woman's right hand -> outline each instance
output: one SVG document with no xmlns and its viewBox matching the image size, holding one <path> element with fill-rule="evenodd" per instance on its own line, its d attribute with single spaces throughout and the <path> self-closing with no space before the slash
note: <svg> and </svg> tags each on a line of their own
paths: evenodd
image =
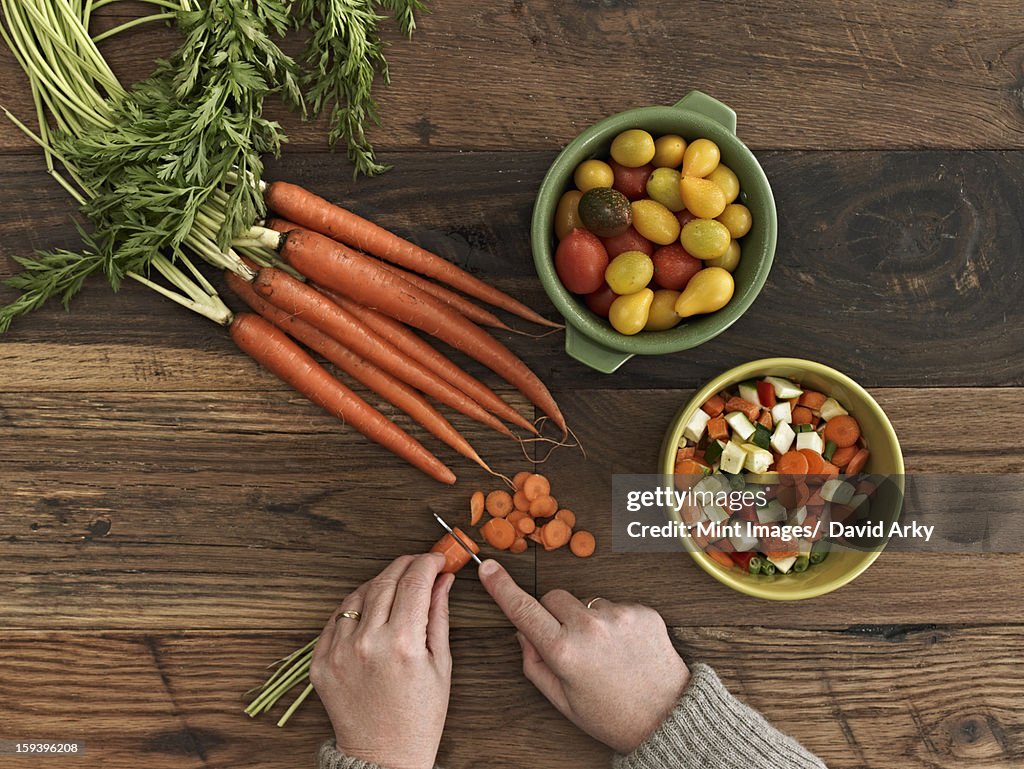
<svg viewBox="0 0 1024 769">
<path fill-rule="evenodd" d="M 523 651 L 523 673 L 560 712 L 584 731 L 622 754 L 631 752 L 662 723 L 684 691 L 689 679 L 689 670 L 672 645 L 663 618 L 653 609 L 635 604 L 621 604 L 602 599 L 593 601 L 590 609 L 563 589 L 549 592 L 538 601 L 520 588 L 498 562 L 488 559 L 479 569 L 481 582 L 516 628 Z"/>
</svg>

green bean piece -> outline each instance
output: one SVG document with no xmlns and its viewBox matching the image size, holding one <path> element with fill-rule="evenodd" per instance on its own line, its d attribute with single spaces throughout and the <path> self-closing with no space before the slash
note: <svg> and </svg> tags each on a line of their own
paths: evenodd
<svg viewBox="0 0 1024 769">
<path fill-rule="evenodd" d="M 801 573 L 807 570 L 809 563 L 809 558 L 805 556 L 798 557 L 793 566 L 793 571 L 796 573 Z"/>
<path fill-rule="evenodd" d="M 753 556 L 748 563 L 749 573 L 755 575 L 761 573 L 763 562 L 761 558 L 757 556 Z"/>
<path fill-rule="evenodd" d="M 762 574 L 768 576 L 774 576 L 777 570 L 775 565 L 769 561 L 765 560 L 762 564 L 761 571 Z"/>
<path fill-rule="evenodd" d="M 823 458 L 830 462 L 834 454 L 837 449 L 837 444 L 833 441 L 827 441 L 823 453 Z"/>
<path fill-rule="evenodd" d="M 815 565 L 819 564 L 824 561 L 828 554 L 828 551 L 821 550 L 819 551 L 811 551 L 809 558 L 809 562 L 811 565 Z"/>
</svg>

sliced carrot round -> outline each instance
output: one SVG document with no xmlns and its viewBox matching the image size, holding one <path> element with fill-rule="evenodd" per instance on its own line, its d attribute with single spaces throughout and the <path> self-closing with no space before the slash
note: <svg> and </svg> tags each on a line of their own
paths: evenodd
<svg viewBox="0 0 1024 769">
<path fill-rule="evenodd" d="M 539 497 L 550 495 L 550 483 L 545 476 L 538 474 L 532 474 L 524 481 L 522 489 L 527 499 L 532 501 Z"/>
<path fill-rule="evenodd" d="M 513 501 L 512 497 L 507 491 L 501 490 L 495 490 L 488 494 L 485 501 L 485 508 L 491 515 L 497 518 L 504 518 L 513 510 Z"/>
<path fill-rule="evenodd" d="M 781 475 L 780 482 L 784 484 L 791 484 L 798 480 L 801 480 L 807 474 L 809 466 L 807 458 L 798 451 L 792 450 L 779 457 L 776 463 L 776 471 Z"/>
<path fill-rule="evenodd" d="M 557 500 L 550 496 L 541 496 L 533 500 L 530 505 L 530 515 L 535 518 L 542 517 L 540 518 L 554 516 L 558 509 Z"/>
<path fill-rule="evenodd" d="M 863 448 L 851 459 L 846 468 L 846 473 L 850 475 L 855 475 L 859 473 L 863 470 L 870 455 L 869 449 Z"/>
<path fill-rule="evenodd" d="M 806 448 L 797 450 L 807 460 L 808 468 L 807 473 L 810 475 L 818 475 L 822 474 L 824 467 L 824 459 L 820 453 L 811 449 Z"/>
<path fill-rule="evenodd" d="M 859 424 L 855 418 L 849 415 L 837 415 L 828 421 L 825 426 L 823 436 L 826 441 L 833 441 L 839 449 L 856 445 L 861 433 Z"/>
<path fill-rule="evenodd" d="M 831 462 L 838 467 L 841 468 L 845 467 L 856 454 L 858 450 L 856 446 L 851 446 L 849 447 L 837 448 L 832 457 Z"/>
<path fill-rule="evenodd" d="M 536 524 L 533 518 L 529 516 L 523 516 L 514 523 L 519 533 L 525 535 L 533 532 L 536 528 Z"/>
<path fill-rule="evenodd" d="M 525 495 L 521 489 L 515 492 L 513 499 L 513 504 L 516 510 L 529 511 L 531 502 Z"/>
<path fill-rule="evenodd" d="M 529 471 L 522 471 L 513 476 L 513 484 L 516 490 L 521 490 L 527 478 L 529 478 L 531 474 Z"/>
<path fill-rule="evenodd" d="M 584 530 L 574 532 L 569 543 L 570 550 L 573 554 L 579 557 L 584 558 L 591 556 L 595 552 L 596 546 L 596 541 L 593 534 Z"/>
<path fill-rule="evenodd" d="M 810 409 L 802 406 L 797 407 L 792 409 L 792 420 L 793 424 L 811 424 L 813 419 L 813 414 Z"/>
<path fill-rule="evenodd" d="M 479 522 L 485 509 L 485 496 L 482 491 L 477 490 L 473 493 L 470 500 L 470 509 L 471 515 L 470 524 L 476 526 Z"/>
<path fill-rule="evenodd" d="M 527 542 L 525 538 L 521 537 L 517 537 L 509 548 L 509 551 L 516 554 L 524 552 L 527 548 Z"/>
<path fill-rule="evenodd" d="M 541 528 L 541 534 L 544 544 L 546 550 L 553 550 L 559 548 L 567 544 L 570 540 L 572 532 L 571 528 L 563 521 L 556 518 L 550 521 Z"/>
<path fill-rule="evenodd" d="M 555 515 L 556 518 L 563 521 L 571 528 L 575 527 L 576 523 L 576 516 L 573 511 L 564 508 L 557 511 Z"/>
<path fill-rule="evenodd" d="M 516 529 L 506 520 L 502 518 L 492 518 L 480 528 L 480 533 L 491 546 L 499 550 L 507 550 L 513 543 L 517 535 Z"/>
</svg>

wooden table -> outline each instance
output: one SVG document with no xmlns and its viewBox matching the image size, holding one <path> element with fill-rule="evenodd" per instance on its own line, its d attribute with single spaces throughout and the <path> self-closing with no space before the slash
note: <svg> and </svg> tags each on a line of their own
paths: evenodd
<svg viewBox="0 0 1024 769">
<path fill-rule="evenodd" d="M 893 419 L 911 472 L 1020 471 L 1024 386 L 1024 230 L 1024 15 L 1012 0 L 880 4 L 867 0 L 686 3 L 435 0 L 414 41 L 390 48 L 394 85 L 381 96 L 384 124 L 373 137 L 394 172 L 354 183 L 343 157 L 324 153 L 322 128 L 286 118 L 293 142 L 267 175 L 297 180 L 468 267 L 553 316 L 531 268 L 527 226 L 534 192 L 556 151 L 590 122 L 627 107 L 672 102 L 697 87 L 737 109 L 740 134 L 758 154 L 774 187 L 781 219 L 776 263 L 761 297 L 741 321 L 708 345 L 679 355 L 632 361 L 612 377 L 588 371 L 564 355 L 561 337 L 507 340 L 552 387 L 590 457 L 560 450 L 547 466 L 558 494 L 608 545 L 611 473 L 650 471 L 667 421 L 693 389 L 721 370 L 748 359 L 779 354 L 814 358 L 844 370 L 870 389 Z M 77 298 L 71 316 L 52 306 L 18 323 L 0 347 L 0 738 L 82 739 L 88 755 L 51 766 L 276 768 L 309 766 L 329 723 L 314 700 L 284 729 L 242 716 L 243 692 L 263 680 L 263 666 L 313 636 L 342 595 L 400 553 L 422 551 L 439 535 L 427 504 L 463 519 L 469 492 L 489 481 L 462 462 L 456 488 L 440 488 L 324 415 L 238 353 L 220 329 L 132 285 L 114 295 L 98 280 Z M 836 767 L 1008 767 L 1024 765 L 1024 555 L 885 555 L 855 583 L 816 601 L 777 605 L 742 597 L 710 579 L 685 556 L 616 556 L 606 546 L 590 561 L 535 550 L 503 559 L 528 588 L 643 601 L 661 610 L 689 656 L 715 664 L 730 688 Z M 562 720 L 521 676 L 513 633 L 468 571 L 453 589 L 455 691 L 441 759 L 446 767 L 603 766 L 606 750 Z M 4 185 L 0 210 L 0 275 L 12 274 L 11 254 L 76 243 L 68 200 L 45 175 L 40 155 L 7 123 L 0 125 Z M 134 76 L 176 41 L 169 31 L 147 30 L 107 48 L 124 77 Z M 457 419 L 483 455 L 509 473 L 524 468 L 518 448 Z M 21 76 L 6 51 L 0 60 L 2 102 L 24 117 L 32 115 Z M 138 8 L 109 6 L 104 23 Z M 4 756 L 3 767 L 41 766 Z"/>
</svg>

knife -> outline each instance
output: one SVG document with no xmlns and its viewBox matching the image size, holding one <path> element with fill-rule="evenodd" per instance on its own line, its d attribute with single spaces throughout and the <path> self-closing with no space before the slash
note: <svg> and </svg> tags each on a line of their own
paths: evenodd
<svg viewBox="0 0 1024 769">
<path fill-rule="evenodd" d="M 452 537 L 471 557 L 476 562 L 478 566 L 482 564 L 481 559 L 472 550 L 453 530 L 436 511 L 431 510 L 432 514 L 437 521 Z"/>
</svg>

